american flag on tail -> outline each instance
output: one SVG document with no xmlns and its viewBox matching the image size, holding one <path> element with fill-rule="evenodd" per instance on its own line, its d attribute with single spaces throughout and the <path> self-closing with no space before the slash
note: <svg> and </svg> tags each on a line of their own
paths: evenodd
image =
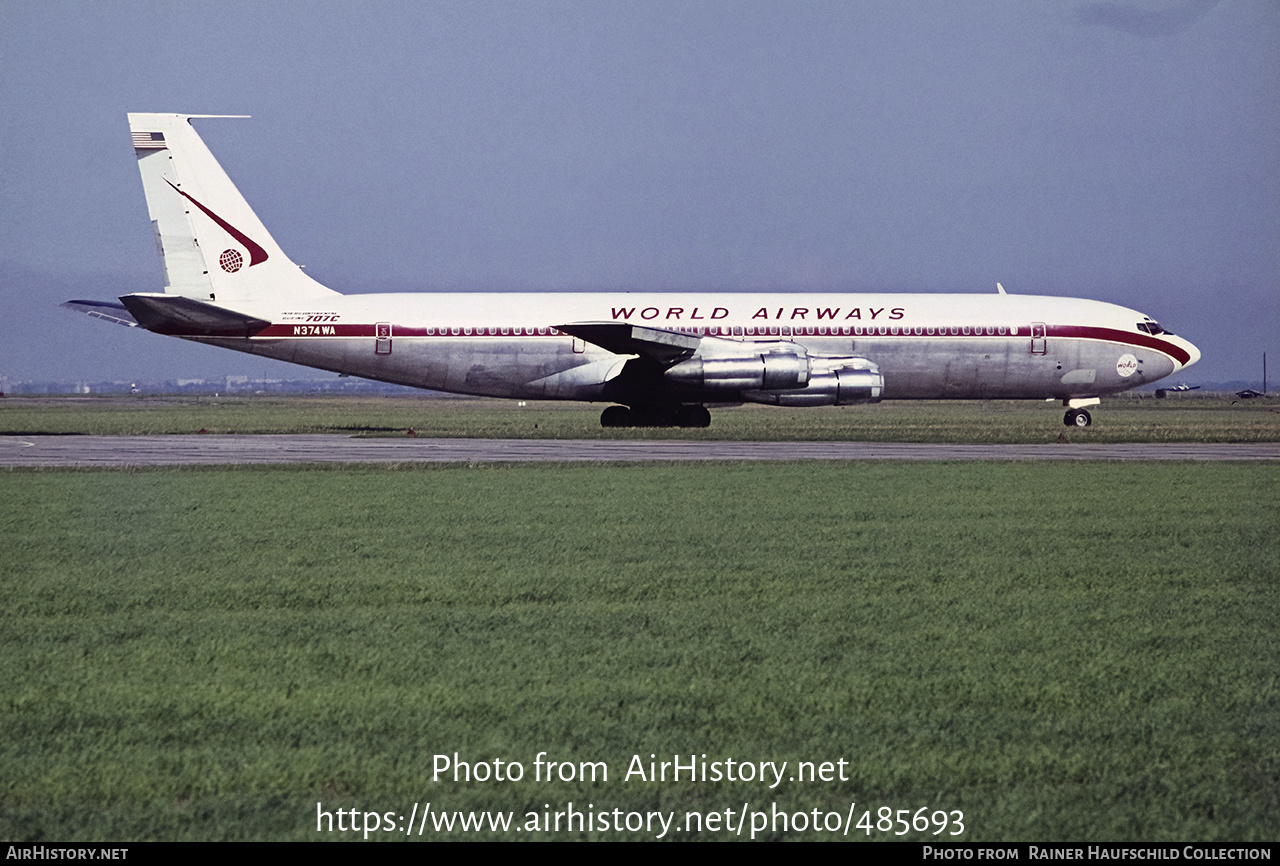
<svg viewBox="0 0 1280 866">
<path fill-rule="evenodd" d="M 132 132 L 133 145 L 135 149 L 143 150 L 148 149 L 165 149 L 166 145 L 163 133 L 159 132 L 135 132 Z"/>
</svg>

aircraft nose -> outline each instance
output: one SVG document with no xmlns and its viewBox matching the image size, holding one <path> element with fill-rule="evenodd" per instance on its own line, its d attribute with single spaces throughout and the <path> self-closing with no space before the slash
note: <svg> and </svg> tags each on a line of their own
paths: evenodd
<svg viewBox="0 0 1280 866">
<path fill-rule="evenodd" d="M 1199 349 L 1188 340 L 1179 338 L 1180 343 L 1189 356 L 1188 360 L 1181 366 L 1184 368 L 1188 367 L 1198 362 L 1201 357 L 1201 353 Z"/>
</svg>

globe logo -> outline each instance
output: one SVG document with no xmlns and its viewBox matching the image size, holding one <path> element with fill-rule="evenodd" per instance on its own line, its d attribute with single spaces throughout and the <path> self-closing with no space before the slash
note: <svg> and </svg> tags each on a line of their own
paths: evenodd
<svg viewBox="0 0 1280 866">
<path fill-rule="evenodd" d="M 239 270 L 243 264 L 243 256 L 238 250 L 232 249 L 227 249 L 220 255 L 219 262 L 223 270 L 229 273 L 233 273 Z"/>
</svg>

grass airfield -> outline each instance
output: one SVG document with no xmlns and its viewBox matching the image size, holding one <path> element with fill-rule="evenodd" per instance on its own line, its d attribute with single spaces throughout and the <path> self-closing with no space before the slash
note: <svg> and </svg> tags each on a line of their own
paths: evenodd
<svg viewBox="0 0 1280 866">
<path fill-rule="evenodd" d="M 1274 841 L 1280 828 L 1280 588 L 1280 468 L 1272 464 L 837 463 L 789 464 L 523 465 L 4 472 L 0 487 L 0 586 L 6 618 L 0 664 L 10 691 L 0 706 L 0 834 L 12 841 L 183 839 L 359 839 L 363 833 L 316 833 L 316 806 L 408 816 L 415 804 L 446 810 L 545 814 L 565 807 L 675 812 L 670 838 L 731 839 L 734 832 L 678 829 L 690 811 L 870 811 L 872 832 L 854 828 L 847 838 L 977 841 Z M 162 432 L 225 421 L 240 433 L 346 428 L 367 435 L 459 435 L 472 411 L 473 435 L 600 436 L 596 410 L 394 398 L 278 409 L 277 398 L 161 406 L 158 400 L 18 407 L 6 397 L 0 416 L 4 431 Z M 856 438 L 823 432 L 840 424 L 920 430 L 987 423 L 992 436 L 1090 437 L 1126 424 L 1173 442 L 1228 435 L 1275 442 L 1275 412 L 1147 400 L 1106 402 L 1088 431 L 1065 430 L 1059 407 L 958 404 L 930 422 L 930 405 L 864 419 L 890 405 L 837 410 L 794 438 Z M 651 782 L 624 778 L 633 756 L 708 760 L 848 762 L 845 782 Z M 521 761 L 521 782 L 431 781 L 434 757 L 456 753 L 465 761 Z M 964 811 L 964 834 L 876 830 L 879 808 Z M 786 419 L 721 409 L 710 431 L 637 431 L 635 435 L 727 438 Z M 609 781 L 533 781 L 535 754 L 557 761 L 605 761 Z M 496 838 L 652 838 L 648 832 L 512 832 Z M 756 838 L 845 838 L 838 833 L 768 829 Z M 416 838 L 487 838 L 494 833 L 433 832 Z M 380 829 L 370 839 L 406 838 Z"/>
<path fill-rule="evenodd" d="M 1074 442 L 1280 442 L 1280 398 L 1240 400 L 1231 395 L 1173 395 L 1167 399 L 1119 397 L 1090 408 L 1095 425 L 1085 430 L 1064 427 L 1060 402 L 1020 401 L 892 401 L 868 406 L 791 408 L 752 405 L 712 408 L 712 426 L 707 429 L 602 429 L 598 423 L 602 404 L 435 398 L 408 393 L 394 396 L 225 396 L 11 397 L 0 399 L 0 435 L 71 434 L 129 435 L 211 433 L 343 433 L 370 436 L 405 435 L 410 428 L 419 436 L 539 439 L 668 439 L 758 441 L 851 441 L 987 443 L 1036 443 L 1056 440 L 1061 435 Z"/>
</svg>

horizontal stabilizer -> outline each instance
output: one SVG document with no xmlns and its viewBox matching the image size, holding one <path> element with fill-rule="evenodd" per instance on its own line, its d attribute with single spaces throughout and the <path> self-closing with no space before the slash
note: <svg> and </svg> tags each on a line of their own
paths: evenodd
<svg viewBox="0 0 1280 866">
<path fill-rule="evenodd" d="M 120 300 L 141 326 L 156 333 L 177 336 L 250 337 L 269 326 L 270 322 L 187 297 L 165 294 L 134 294 L 121 296 Z"/>
<path fill-rule="evenodd" d="M 614 322 L 598 323 L 578 323 L 555 326 L 559 330 L 594 344 L 616 354 L 634 354 L 667 365 L 691 356 L 702 344 L 704 338 L 675 331 Z"/>
<path fill-rule="evenodd" d="M 85 300 L 73 300 L 62 303 L 62 307 L 121 325 L 129 327 L 137 327 L 139 323 L 129 312 L 123 304 L 116 302 Z"/>
</svg>

